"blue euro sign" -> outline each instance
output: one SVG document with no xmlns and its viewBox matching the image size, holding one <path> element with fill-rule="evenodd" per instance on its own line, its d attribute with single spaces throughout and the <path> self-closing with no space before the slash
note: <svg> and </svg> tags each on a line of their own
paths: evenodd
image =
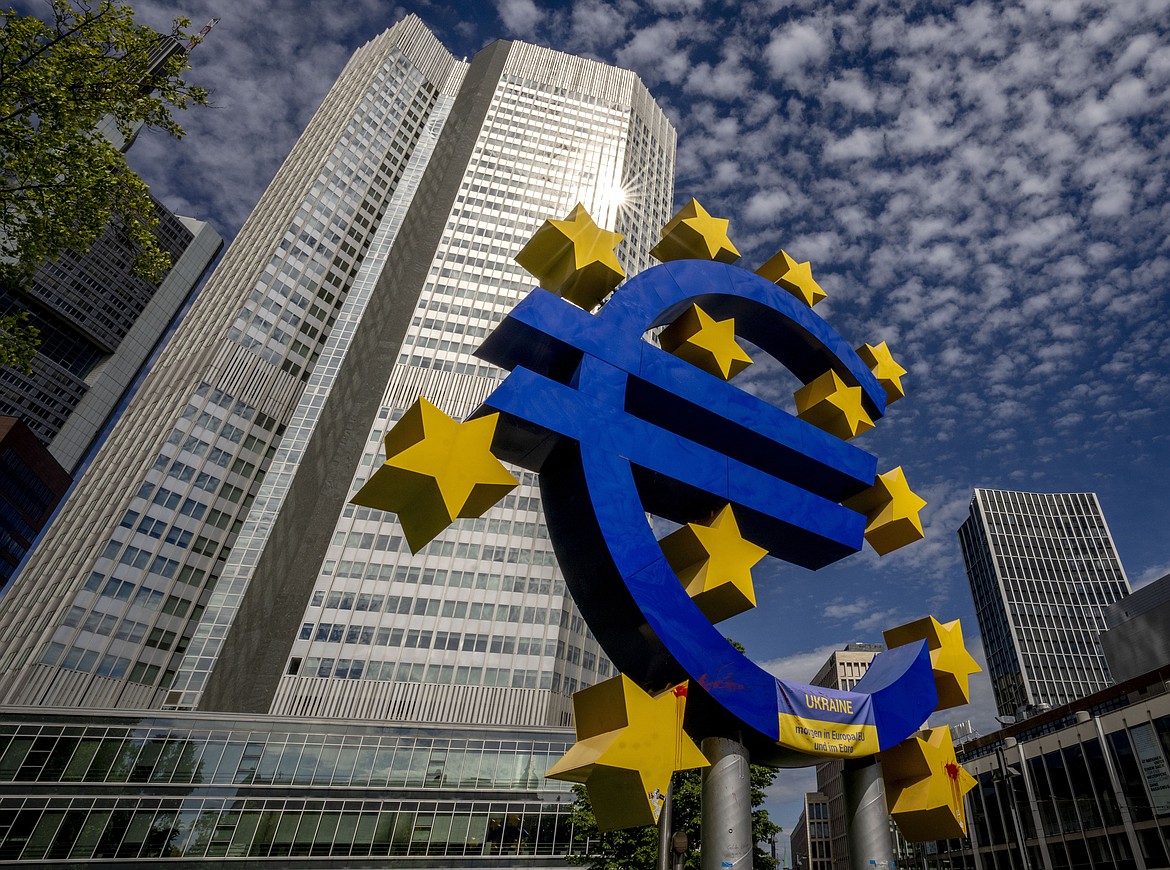
<svg viewBox="0 0 1170 870">
<path fill-rule="evenodd" d="M 861 549 L 866 518 L 839 503 L 874 484 L 875 457 L 669 354 L 644 338 L 649 330 L 671 323 L 694 302 L 716 319 L 735 318 L 736 331 L 806 382 L 831 369 L 862 390 L 864 407 L 875 421 L 885 411 L 886 393 L 854 350 L 819 315 L 764 278 L 733 266 L 708 261 L 678 261 L 652 267 L 627 281 L 595 316 L 540 288 L 526 297 L 485 341 L 477 355 L 511 372 L 476 413 L 500 412 L 494 453 L 538 473 L 551 540 L 573 598 L 605 651 L 620 670 L 652 692 L 689 678 L 688 732 L 744 734 L 756 760 L 781 765 L 809 764 L 794 744 L 782 742 L 779 720 L 785 715 L 843 722 L 829 714 L 801 709 L 802 685 L 778 680 L 734 649 L 693 603 L 666 560 L 645 513 L 685 524 L 731 503 L 743 535 L 777 558 L 815 570 Z M 869 754 L 899 743 L 923 724 L 938 703 L 927 646 L 921 641 L 880 655 L 849 698 L 865 695 L 863 724 L 876 729 L 877 741 L 854 754 Z"/>
</svg>

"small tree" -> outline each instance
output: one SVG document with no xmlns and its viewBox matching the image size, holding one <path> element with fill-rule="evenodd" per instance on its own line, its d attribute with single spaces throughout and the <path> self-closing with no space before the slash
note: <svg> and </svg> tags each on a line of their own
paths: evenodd
<svg viewBox="0 0 1170 870">
<path fill-rule="evenodd" d="M 7 366 L 21 371 L 27 374 L 31 372 L 31 362 L 39 342 L 39 330 L 35 327 L 27 324 L 27 311 L 14 311 L 0 316 L 0 366 Z"/>
<path fill-rule="evenodd" d="M 95 3 L 46 0 L 44 19 L 11 10 L 0 13 L 0 233 L 0 279 L 19 282 L 38 265 L 68 249 L 85 252 L 111 221 L 123 227 L 140 251 L 134 267 L 147 280 L 158 280 L 171 264 L 153 236 L 158 222 L 146 185 L 128 168 L 123 154 L 96 129 L 108 117 L 125 137 L 140 123 L 179 138 L 184 133 L 172 116 L 172 109 L 207 104 L 207 92 L 187 84 L 180 75 L 188 68 L 186 52 L 177 52 L 158 64 L 163 49 L 186 37 L 187 19 L 175 19 L 172 33 L 165 36 L 134 22 L 132 8 L 105 0 Z"/>
<path fill-rule="evenodd" d="M 588 866 L 596 870 L 656 870 L 659 834 L 657 827 L 651 826 L 599 833 L 586 789 L 578 784 L 573 790 L 576 796 L 571 817 L 575 834 L 574 850 L 582 850 L 567 858 L 571 864 Z M 690 870 L 698 870 L 700 863 L 698 850 L 701 846 L 701 771 L 693 770 L 675 774 L 673 780 L 672 811 L 672 831 L 685 831 L 689 845 L 685 866 Z M 754 847 L 753 864 L 755 870 L 775 870 L 777 862 L 758 845 L 767 841 L 781 829 L 771 822 L 767 810 L 762 807 L 766 790 L 776 775 L 775 770 L 759 765 L 751 765 L 752 830 Z"/>
</svg>

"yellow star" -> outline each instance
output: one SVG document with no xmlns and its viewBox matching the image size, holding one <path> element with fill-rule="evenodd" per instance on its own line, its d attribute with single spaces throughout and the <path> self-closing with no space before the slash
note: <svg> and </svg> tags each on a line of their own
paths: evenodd
<svg viewBox="0 0 1170 870">
<path fill-rule="evenodd" d="M 859 386 L 848 387 L 835 371 L 830 370 L 809 383 L 795 393 L 795 398 L 798 417 L 844 440 L 849 440 L 874 427 L 873 421 L 862 405 L 862 391 Z"/>
<path fill-rule="evenodd" d="M 751 568 L 767 554 L 767 550 L 743 538 L 729 503 L 707 524 L 690 523 L 662 539 L 660 543 L 669 563 L 685 587 L 688 594 L 707 618 L 714 624 L 756 606 Z"/>
<path fill-rule="evenodd" d="M 902 646 L 917 640 L 926 640 L 929 648 L 939 701 L 937 709 L 941 710 L 964 705 L 970 702 L 969 675 L 982 672 L 981 668 L 966 649 L 959 619 L 943 625 L 931 615 L 884 632 L 885 643 L 890 648 Z"/>
<path fill-rule="evenodd" d="M 812 275 L 810 262 L 799 263 L 784 251 L 782 249 L 757 270 L 758 274 L 781 287 L 804 302 L 811 308 L 828 296 L 815 280 Z"/>
<path fill-rule="evenodd" d="M 735 340 L 735 327 L 733 317 L 717 322 L 697 305 L 693 304 L 660 334 L 659 341 L 664 349 L 707 372 L 728 381 L 752 363 L 751 359 Z"/>
<path fill-rule="evenodd" d="M 600 831 L 658 823 L 663 797 L 674 772 L 710 765 L 694 742 L 683 730 L 687 682 L 652 698 L 624 674 L 573 694 L 577 742 L 545 775 L 550 778 L 586 784 Z"/>
<path fill-rule="evenodd" d="M 661 230 L 662 239 L 649 253 L 661 262 L 688 259 L 712 260 L 730 264 L 739 258 L 740 254 L 728 236 L 729 220 L 712 217 L 693 197 Z"/>
<path fill-rule="evenodd" d="M 616 246 L 624 239 L 623 235 L 600 228 L 579 203 L 565 220 L 547 220 L 514 259 L 539 280 L 540 286 L 588 310 L 593 308 L 626 277 L 615 251 Z"/>
<path fill-rule="evenodd" d="M 904 472 L 900 466 L 877 477 L 873 487 L 842 502 L 844 506 L 866 515 L 867 521 L 865 538 L 881 556 L 925 537 L 918 512 L 928 503 L 909 488 Z"/>
<path fill-rule="evenodd" d="M 949 727 L 943 726 L 924 731 L 881 753 L 880 758 L 888 809 L 906 839 L 918 842 L 962 837 L 967 833 L 962 797 L 977 784 L 975 779 L 958 763 Z"/>
<path fill-rule="evenodd" d="M 875 346 L 866 344 L 857 349 L 858 355 L 871 370 L 886 392 L 888 404 L 905 396 L 900 377 L 907 374 L 907 370 L 894 360 L 886 342 L 884 341 Z"/>
<path fill-rule="evenodd" d="M 498 417 L 495 413 L 459 424 L 421 396 L 385 436 L 387 459 L 352 499 L 352 503 L 396 513 L 412 552 L 417 552 L 458 517 L 479 517 L 519 483 L 491 453 L 491 445 Z"/>
</svg>

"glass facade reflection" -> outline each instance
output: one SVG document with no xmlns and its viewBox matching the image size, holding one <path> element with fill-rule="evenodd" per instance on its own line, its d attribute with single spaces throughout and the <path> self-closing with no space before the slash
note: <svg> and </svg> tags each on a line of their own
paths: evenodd
<svg viewBox="0 0 1170 870">
<path fill-rule="evenodd" d="M 293 859 L 323 856 L 460 856 L 460 867 L 490 859 L 497 866 L 541 866 L 571 850 L 572 832 L 568 816 L 572 795 L 565 784 L 543 779 L 543 773 L 572 743 L 572 731 L 436 728 L 264 718 L 248 720 L 208 714 L 145 719 L 128 715 L 85 716 L 10 709 L 0 716 L 0 862 L 42 860 L 58 866 L 98 859 L 195 859 L 260 857 Z"/>
</svg>

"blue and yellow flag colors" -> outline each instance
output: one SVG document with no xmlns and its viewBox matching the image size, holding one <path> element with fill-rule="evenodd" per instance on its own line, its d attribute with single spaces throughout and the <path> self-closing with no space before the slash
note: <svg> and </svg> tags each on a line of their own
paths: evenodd
<svg viewBox="0 0 1170 870">
<path fill-rule="evenodd" d="M 840 691 L 776 680 L 776 687 L 780 744 L 811 755 L 841 757 L 865 756 L 879 752 L 877 728 L 874 717 L 873 700 L 869 694 Z"/>
</svg>

